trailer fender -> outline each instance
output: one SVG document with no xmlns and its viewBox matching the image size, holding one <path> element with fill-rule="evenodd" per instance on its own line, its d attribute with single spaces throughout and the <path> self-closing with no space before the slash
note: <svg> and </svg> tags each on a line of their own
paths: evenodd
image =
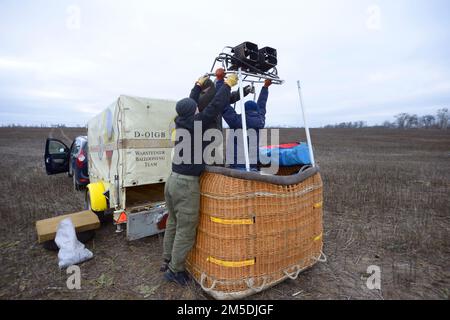
<svg viewBox="0 0 450 320">
<path fill-rule="evenodd" d="M 89 198 L 92 211 L 97 212 L 101 212 L 107 210 L 107 200 L 104 194 L 105 190 L 105 186 L 104 183 L 100 182 L 95 182 L 97 183 L 92 183 L 87 186 L 87 188 L 89 192 Z"/>
</svg>

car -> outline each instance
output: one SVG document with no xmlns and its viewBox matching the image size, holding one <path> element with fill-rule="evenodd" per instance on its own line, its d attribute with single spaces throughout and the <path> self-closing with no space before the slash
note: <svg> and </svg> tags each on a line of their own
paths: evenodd
<svg viewBox="0 0 450 320">
<path fill-rule="evenodd" d="M 45 155 L 44 155 L 46 171 L 48 175 L 63 173 L 67 173 L 68 177 L 71 177 L 73 181 L 74 190 L 82 190 L 85 186 L 89 184 L 88 165 L 88 142 L 86 136 L 77 136 L 74 140 L 70 147 L 60 140 L 52 138 L 48 138 L 46 142 Z"/>
</svg>

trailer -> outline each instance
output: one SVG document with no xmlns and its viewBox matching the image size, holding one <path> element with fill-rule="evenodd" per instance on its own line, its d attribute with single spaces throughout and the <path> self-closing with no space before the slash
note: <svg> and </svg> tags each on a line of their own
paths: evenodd
<svg viewBox="0 0 450 320">
<path fill-rule="evenodd" d="M 118 232 L 126 230 L 127 240 L 133 240 L 156 234 L 164 231 L 168 213 L 164 200 L 164 185 L 171 171 L 171 161 L 174 143 L 172 137 L 175 128 L 174 121 L 176 115 L 175 106 L 175 101 L 152 99 L 122 95 L 103 111 L 88 122 L 88 138 L 89 148 L 88 157 L 90 182 L 85 191 L 85 206 L 97 214 L 104 221 L 108 215 L 112 215 Z"/>
</svg>

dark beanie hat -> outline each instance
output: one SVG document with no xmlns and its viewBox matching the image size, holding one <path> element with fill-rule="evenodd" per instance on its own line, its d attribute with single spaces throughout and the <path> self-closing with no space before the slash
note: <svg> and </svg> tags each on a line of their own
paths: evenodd
<svg viewBox="0 0 450 320">
<path fill-rule="evenodd" d="M 256 102 L 252 101 L 254 100 L 250 100 L 246 102 L 245 103 L 245 108 L 246 112 L 251 111 L 257 111 L 257 112 L 259 111 L 259 107 Z"/>
<path fill-rule="evenodd" d="M 197 107 L 197 103 L 193 99 L 189 98 L 185 98 L 180 100 L 179 100 L 176 105 L 176 110 L 179 116 L 184 117 L 186 117 L 194 115 L 196 111 Z"/>
</svg>

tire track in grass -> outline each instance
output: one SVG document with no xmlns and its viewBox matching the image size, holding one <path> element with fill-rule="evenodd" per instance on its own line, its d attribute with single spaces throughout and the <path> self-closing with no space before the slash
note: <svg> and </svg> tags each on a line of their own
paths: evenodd
<svg viewBox="0 0 450 320">
<path fill-rule="evenodd" d="M 67 136 L 63 130 L 63 128 L 60 128 L 60 132 L 62 136 L 66 141 L 66 142 L 70 144 L 72 143 L 72 139 L 71 139 Z"/>
</svg>

